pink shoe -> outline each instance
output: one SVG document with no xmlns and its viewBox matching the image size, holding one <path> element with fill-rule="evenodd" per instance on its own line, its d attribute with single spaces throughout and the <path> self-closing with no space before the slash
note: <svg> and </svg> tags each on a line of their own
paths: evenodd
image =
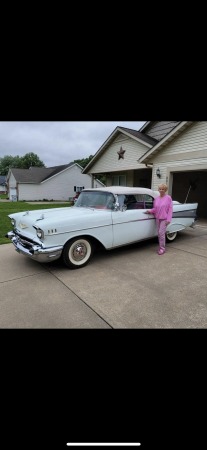
<svg viewBox="0 0 207 450">
<path fill-rule="evenodd" d="M 159 255 L 163 255 L 165 252 L 165 250 L 163 249 L 159 249 L 158 254 Z"/>
</svg>

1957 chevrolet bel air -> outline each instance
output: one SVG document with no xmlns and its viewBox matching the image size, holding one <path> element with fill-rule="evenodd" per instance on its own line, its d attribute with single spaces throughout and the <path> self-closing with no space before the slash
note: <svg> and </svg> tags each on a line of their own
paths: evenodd
<svg viewBox="0 0 207 450">
<path fill-rule="evenodd" d="M 157 233 L 154 215 L 143 214 L 146 210 L 152 208 L 154 198 L 159 196 L 159 191 L 138 187 L 131 187 L 111 186 L 111 187 L 84 189 L 73 206 L 66 208 L 45 209 L 9 214 L 13 229 L 5 235 L 11 240 L 18 252 L 40 262 L 47 262 L 61 258 L 66 266 L 72 269 L 81 268 L 88 263 L 97 245 L 101 246 L 107 250 L 156 237 Z M 167 241 L 173 241 L 176 237 L 178 232 L 194 225 L 198 203 L 180 203 L 173 200 L 173 215 L 171 223 L 167 226 L 166 235 Z"/>
</svg>

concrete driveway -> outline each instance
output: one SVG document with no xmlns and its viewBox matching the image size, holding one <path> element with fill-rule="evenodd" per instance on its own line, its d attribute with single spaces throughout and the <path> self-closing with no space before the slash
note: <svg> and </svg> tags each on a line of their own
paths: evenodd
<svg viewBox="0 0 207 450">
<path fill-rule="evenodd" d="M 188 328 L 207 328 L 207 288 L 206 275 L 207 253 L 207 221 L 198 221 L 195 228 L 186 230 L 180 233 L 175 241 L 167 244 L 167 250 L 165 255 L 159 257 L 156 252 L 158 246 L 157 239 L 107 252 L 103 251 L 95 254 L 89 265 L 84 268 L 72 271 L 68 269 L 59 261 L 47 264 L 40 264 L 18 254 L 11 243 L 0 246 L 0 258 L 1 262 L 0 279 L 1 286 L 0 295 L 0 328 L 70 328 L 105 329 Z"/>
</svg>

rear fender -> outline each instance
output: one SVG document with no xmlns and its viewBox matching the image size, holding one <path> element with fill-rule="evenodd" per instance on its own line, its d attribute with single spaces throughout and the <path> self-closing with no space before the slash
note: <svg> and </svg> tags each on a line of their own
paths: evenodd
<svg viewBox="0 0 207 450">
<path fill-rule="evenodd" d="M 187 227 L 180 223 L 171 223 L 167 226 L 166 231 L 168 233 L 172 233 L 180 231 L 185 229 Z"/>
</svg>

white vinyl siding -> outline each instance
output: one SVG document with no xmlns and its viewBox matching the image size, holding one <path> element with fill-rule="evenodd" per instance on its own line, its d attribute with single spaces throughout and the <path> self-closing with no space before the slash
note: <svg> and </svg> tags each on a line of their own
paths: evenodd
<svg viewBox="0 0 207 450">
<path fill-rule="evenodd" d="M 153 159 L 152 185 L 152 189 L 157 189 L 158 184 L 172 182 L 172 178 L 170 181 L 170 175 L 174 172 L 184 171 L 207 170 L 207 122 L 195 122 L 190 127 L 185 130 L 164 148 L 157 153 Z M 156 173 L 156 169 L 159 167 L 161 174 L 161 179 L 157 178 Z"/>
<path fill-rule="evenodd" d="M 10 174 L 9 183 L 9 187 L 14 188 L 16 188 L 16 183 L 17 185 L 16 180 L 12 173 Z"/>
<path fill-rule="evenodd" d="M 76 165 L 74 165 L 39 184 L 31 183 L 18 183 L 18 200 L 32 201 L 36 200 L 36 201 L 45 199 L 46 200 L 51 200 L 68 201 L 69 197 L 73 197 L 75 194 L 74 190 L 74 186 L 83 186 L 86 188 L 92 188 L 92 181 L 91 176 L 86 174 L 82 174 L 82 169 Z M 103 185 L 96 180 L 94 182 L 94 187 L 103 187 Z M 10 180 L 13 184 L 13 176 L 11 173 Z"/>
<path fill-rule="evenodd" d="M 8 194 L 9 200 L 12 200 L 12 196 L 17 196 L 18 192 L 17 194 L 17 185 L 16 180 L 11 172 L 8 184 Z"/>
<path fill-rule="evenodd" d="M 125 136 L 121 135 L 114 140 L 105 151 L 101 157 L 95 162 L 92 168 L 94 173 L 99 174 L 97 173 L 113 172 L 117 171 L 117 172 L 141 168 L 145 168 L 145 164 L 138 164 L 137 160 L 150 148 Z M 124 159 L 119 159 L 118 151 L 119 151 L 121 146 L 123 150 L 126 150 L 124 154 Z"/>
<path fill-rule="evenodd" d="M 166 148 L 160 150 L 157 154 L 153 159 L 153 161 L 170 160 L 176 160 L 178 155 L 182 154 L 182 159 L 195 159 L 199 151 L 199 157 L 206 156 L 207 154 L 207 122 L 194 122 L 190 127 L 185 130 L 172 141 L 167 144 Z M 181 157 L 179 156 L 179 160 Z"/>
</svg>

